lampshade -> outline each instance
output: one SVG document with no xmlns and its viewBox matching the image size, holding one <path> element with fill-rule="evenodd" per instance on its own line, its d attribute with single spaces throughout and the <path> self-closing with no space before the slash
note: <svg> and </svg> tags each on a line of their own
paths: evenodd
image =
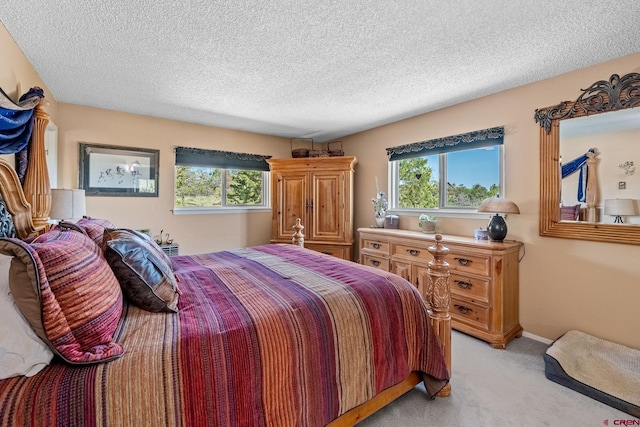
<svg viewBox="0 0 640 427">
<path fill-rule="evenodd" d="M 85 215 L 86 211 L 85 202 L 85 191 L 80 189 L 52 189 L 51 192 L 52 197 L 51 208 L 49 215 L 50 218 L 58 220 L 78 219 Z"/>
<path fill-rule="evenodd" d="M 604 211 L 605 215 L 610 215 L 616 217 L 614 221 L 616 223 L 623 223 L 621 216 L 632 216 L 636 215 L 635 205 L 633 199 L 606 199 L 604 203 Z"/>
<path fill-rule="evenodd" d="M 519 214 L 520 212 L 518 206 L 513 202 L 507 199 L 497 196 L 495 197 L 486 199 L 480 203 L 477 209 L 477 212 L 498 213 L 509 214 L 507 213 Z"/>
<path fill-rule="evenodd" d="M 497 196 L 485 200 L 481 202 L 477 209 L 478 212 L 496 213 L 492 218 L 491 218 L 487 227 L 487 233 L 490 240 L 499 242 L 503 241 L 507 234 L 507 226 L 504 218 L 499 215 L 500 213 L 505 214 L 511 213 L 516 214 L 520 213 L 518 206 L 512 201 Z"/>
</svg>

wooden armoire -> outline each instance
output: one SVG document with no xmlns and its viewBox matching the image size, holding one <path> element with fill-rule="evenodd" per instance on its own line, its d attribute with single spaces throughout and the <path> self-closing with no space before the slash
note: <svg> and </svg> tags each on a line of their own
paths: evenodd
<svg viewBox="0 0 640 427">
<path fill-rule="evenodd" d="M 305 247 L 343 259 L 352 260 L 353 252 L 353 183 L 354 169 L 357 159 L 351 156 L 275 159 L 267 160 L 271 170 L 272 243 L 291 243 L 296 218 L 300 218 L 304 227 Z"/>
</svg>

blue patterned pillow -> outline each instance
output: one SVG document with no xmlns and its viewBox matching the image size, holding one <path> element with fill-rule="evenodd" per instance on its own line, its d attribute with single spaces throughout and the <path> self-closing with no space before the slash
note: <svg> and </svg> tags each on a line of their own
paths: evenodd
<svg viewBox="0 0 640 427">
<path fill-rule="evenodd" d="M 11 215 L 8 210 L 4 201 L 0 194 L 0 237 L 16 237 L 17 235 L 14 223 Z"/>
</svg>

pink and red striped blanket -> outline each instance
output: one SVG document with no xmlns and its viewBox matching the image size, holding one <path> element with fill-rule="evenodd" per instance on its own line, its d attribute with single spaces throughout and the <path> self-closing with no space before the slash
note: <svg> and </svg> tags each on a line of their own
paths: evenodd
<svg viewBox="0 0 640 427">
<path fill-rule="evenodd" d="M 449 378 L 437 337 L 429 326 L 427 309 L 416 289 L 398 276 L 291 245 L 266 245 L 250 248 L 171 258 L 181 291 L 178 313 L 149 313 L 127 303 L 115 338 L 126 350 L 122 358 L 106 363 L 89 366 L 71 366 L 57 360 L 33 378 L 17 377 L 0 382 L 0 425 L 80 426 L 321 426 L 402 380 L 412 371 L 421 371 L 433 390 L 444 386 Z"/>
</svg>

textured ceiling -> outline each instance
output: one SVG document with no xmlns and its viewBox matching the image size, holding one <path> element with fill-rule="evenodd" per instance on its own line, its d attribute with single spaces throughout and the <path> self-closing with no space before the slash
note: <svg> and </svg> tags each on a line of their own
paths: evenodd
<svg viewBox="0 0 640 427">
<path fill-rule="evenodd" d="M 331 0 L 204 0 L 179 2 L 172 0 L 118 0 L 85 2 L 76 0 L 34 1 L 6 0 L 0 8 L 0 19 L 58 101 L 280 136 L 312 138 L 325 141 L 640 51 L 640 0 L 619 0 L 610 6 L 600 0 L 492 0 L 488 1 L 456 0 Z"/>
</svg>

